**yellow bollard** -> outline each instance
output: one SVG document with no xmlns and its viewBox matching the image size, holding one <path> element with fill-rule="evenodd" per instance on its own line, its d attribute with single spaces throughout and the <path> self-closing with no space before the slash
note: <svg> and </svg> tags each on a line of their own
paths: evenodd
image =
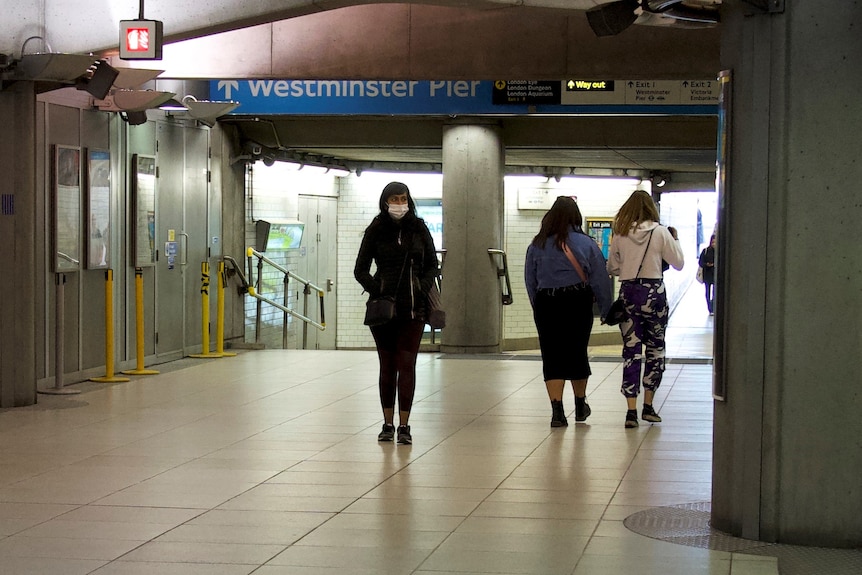
<svg viewBox="0 0 862 575">
<path fill-rule="evenodd" d="M 106 375 L 102 377 L 98 377 L 90 378 L 90 381 L 110 383 L 111 382 L 127 382 L 131 379 L 124 377 L 118 377 L 114 375 L 114 341 L 113 318 L 113 270 L 107 269 L 105 273 L 105 332 L 106 364 Z"/>
<path fill-rule="evenodd" d="M 227 279 L 225 273 L 225 266 L 224 261 L 220 261 L 218 270 L 217 301 L 217 319 L 216 342 L 216 354 L 220 356 L 226 356 L 231 357 L 237 354 L 224 351 L 224 290 L 227 284 Z"/>
<path fill-rule="evenodd" d="M 201 265 L 201 283 L 202 313 L 202 352 L 199 354 L 192 354 L 188 357 L 201 358 L 217 358 L 222 356 L 210 352 L 209 325 L 210 321 L 209 304 L 210 268 L 208 261 L 204 261 Z"/>
<path fill-rule="evenodd" d="M 135 268 L 135 292 L 136 296 L 135 300 L 136 306 L 136 358 L 137 364 L 135 370 L 125 370 L 121 373 L 133 375 L 151 375 L 160 373 L 157 370 L 145 369 L 144 364 L 144 324 L 143 301 L 143 272 L 142 268 Z"/>
</svg>

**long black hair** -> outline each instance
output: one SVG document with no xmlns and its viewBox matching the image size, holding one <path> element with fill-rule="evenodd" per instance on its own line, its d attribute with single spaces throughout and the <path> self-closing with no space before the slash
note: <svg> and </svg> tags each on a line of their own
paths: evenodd
<svg viewBox="0 0 862 575">
<path fill-rule="evenodd" d="M 414 201 L 407 185 L 400 182 L 393 181 L 386 185 L 382 191 L 379 201 L 380 213 L 388 216 L 388 204 L 387 204 L 389 197 L 396 195 L 407 194 L 409 212 L 416 216 L 416 207 Z"/>
<path fill-rule="evenodd" d="M 567 196 L 559 196 L 542 220 L 540 230 L 533 240 L 532 245 L 540 248 L 544 246 L 549 237 L 554 236 L 556 246 L 561 249 L 569 232 L 573 230 L 582 233 L 583 218 L 576 201 L 572 198 Z"/>
</svg>

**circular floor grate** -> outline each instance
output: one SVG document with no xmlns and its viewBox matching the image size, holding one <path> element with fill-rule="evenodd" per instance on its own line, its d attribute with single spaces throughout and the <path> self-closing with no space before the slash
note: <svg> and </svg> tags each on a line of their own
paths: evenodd
<svg viewBox="0 0 862 575">
<path fill-rule="evenodd" d="M 862 550 L 825 548 L 766 543 L 738 538 L 711 528 L 709 524 L 711 508 L 711 502 L 696 502 L 674 506 L 653 508 L 632 514 L 624 520 L 624 525 L 630 530 L 644 536 L 686 546 L 753 555 L 777 557 L 780 575 L 810 575 L 815 574 L 844 575 L 859 575 L 862 571 Z"/>
</svg>

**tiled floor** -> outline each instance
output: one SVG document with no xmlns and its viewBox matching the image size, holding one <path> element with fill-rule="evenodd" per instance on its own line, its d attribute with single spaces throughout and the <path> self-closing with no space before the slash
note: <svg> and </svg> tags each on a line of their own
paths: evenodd
<svg viewBox="0 0 862 575">
<path fill-rule="evenodd" d="M 756 575 L 777 573 L 774 559 L 677 545 L 637 534 L 622 525 L 625 518 L 641 509 L 709 500 L 711 484 L 711 365 L 671 362 L 655 402 L 665 422 L 624 430 L 624 399 L 619 395 L 620 363 L 596 360 L 588 394 L 593 413 L 587 423 L 553 429 L 539 362 L 527 359 L 463 358 L 421 354 L 417 370 L 419 383 L 412 418 L 414 445 L 377 444 L 376 436 L 381 424 L 375 353 L 352 351 L 246 351 L 234 357 L 190 361 L 188 366 L 114 385 L 81 383 L 79 396 L 40 396 L 37 406 L 0 411 L 0 573 L 18 575 L 259 574 L 263 575 L 400 574 L 675 575 Z"/>
</svg>

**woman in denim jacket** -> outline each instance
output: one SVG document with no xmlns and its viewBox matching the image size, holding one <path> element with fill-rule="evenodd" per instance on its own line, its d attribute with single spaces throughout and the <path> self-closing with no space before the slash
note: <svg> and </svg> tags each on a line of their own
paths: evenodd
<svg viewBox="0 0 862 575">
<path fill-rule="evenodd" d="M 525 267 L 525 281 L 539 338 L 543 367 L 543 374 L 552 409 L 551 427 L 559 427 L 568 425 L 563 403 L 565 380 L 571 380 L 575 398 L 575 418 L 577 422 L 584 422 L 592 411 L 586 401 L 587 380 L 591 373 L 587 350 L 594 318 L 593 303 L 598 303 L 600 317 L 605 318 L 611 304 L 611 286 L 604 257 L 595 241 L 582 231 L 582 216 L 576 202 L 570 197 L 560 196 L 543 218 L 540 230 L 527 249 Z"/>
</svg>

